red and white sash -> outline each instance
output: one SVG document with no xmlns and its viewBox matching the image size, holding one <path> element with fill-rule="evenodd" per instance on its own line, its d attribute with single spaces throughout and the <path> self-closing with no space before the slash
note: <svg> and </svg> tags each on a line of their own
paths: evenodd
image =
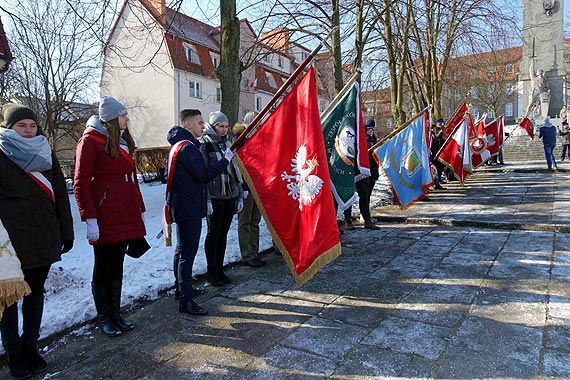
<svg viewBox="0 0 570 380">
<path fill-rule="evenodd" d="M 55 202 L 55 196 L 54 191 L 52 185 L 46 177 L 40 172 L 35 171 L 37 172 L 31 172 L 27 173 L 34 181 L 48 196 L 52 201 L 53 202 Z"/>
<path fill-rule="evenodd" d="M 172 183 L 173 174 L 178 154 L 183 146 L 192 143 L 188 140 L 182 140 L 173 145 L 170 151 L 168 160 L 167 169 L 167 181 L 165 195 L 165 202 L 163 210 L 163 216 L 162 221 L 163 231 L 165 238 L 165 242 L 166 246 L 172 246 L 172 234 L 171 223 L 172 225 L 170 210 L 169 205 L 170 191 Z"/>
</svg>

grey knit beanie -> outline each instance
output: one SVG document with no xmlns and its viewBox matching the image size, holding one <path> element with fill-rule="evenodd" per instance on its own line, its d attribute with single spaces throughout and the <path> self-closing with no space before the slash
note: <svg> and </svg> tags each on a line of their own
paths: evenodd
<svg viewBox="0 0 570 380">
<path fill-rule="evenodd" d="M 120 116 L 127 115 L 128 111 L 122 104 L 112 97 L 108 96 L 104 96 L 101 100 L 99 107 L 99 117 L 102 122 L 108 122 L 119 117 Z"/>
<path fill-rule="evenodd" d="M 212 127 L 220 123 L 224 122 L 229 123 L 228 119 L 226 115 L 220 111 L 216 111 L 209 114 L 209 123 Z"/>
</svg>

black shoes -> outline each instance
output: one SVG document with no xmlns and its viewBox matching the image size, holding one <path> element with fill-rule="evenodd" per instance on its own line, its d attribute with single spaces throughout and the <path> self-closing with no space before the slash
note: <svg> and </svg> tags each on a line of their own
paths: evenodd
<svg viewBox="0 0 570 380">
<path fill-rule="evenodd" d="M 221 271 L 218 275 L 220 279 L 223 283 L 224 284 L 231 284 L 232 282 L 231 278 L 226 275 L 222 272 Z"/>
<path fill-rule="evenodd" d="M 224 283 L 220 277 L 216 274 L 212 274 L 210 272 L 207 276 L 207 280 L 212 286 L 216 287 L 220 287 L 224 285 Z"/>
<path fill-rule="evenodd" d="M 98 319 L 99 327 L 104 334 L 111 337 L 115 337 L 121 335 L 122 331 L 120 329 L 116 324 L 114 320 L 114 318 L 112 318 L 108 315 L 104 315 L 102 316 L 98 316 Z"/>
<path fill-rule="evenodd" d="M 19 353 L 15 354 L 8 354 L 8 361 L 9 369 L 11 374 L 14 379 L 26 379 L 31 377 L 32 373 L 28 364 L 25 359 L 25 355 L 23 351 Z"/>
<path fill-rule="evenodd" d="M 130 330 L 134 329 L 135 325 L 131 321 L 124 319 L 117 311 L 114 316 L 114 321 L 117 327 L 122 331 L 130 331 Z"/>
<path fill-rule="evenodd" d="M 194 288 L 193 286 L 192 291 L 192 297 L 197 297 L 205 293 L 206 291 L 205 289 L 201 288 Z M 180 293 L 178 289 L 176 287 L 175 291 L 174 298 L 177 302 L 180 298 Z"/>
<path fill-rule="evenodd" d="M 191 315 L 206 315 L 208 314 L 207 310 L 204 309 L 197 304 L 192 300 L 191 300 L 186 303 L 187 304 L 182 304 L 182 302 L 179 306 L 179 312 Z"/>
<path fill-rule="evenodd" d="M 355 227 L 351 219 L 346 219 L 344 223 L 344 229 L 347 230 L 354 230 L 355 228 Z"/>
<path fill-rule="evenodd" d="M 367 229 L 374 230 L 378 230 L 381 228 L 375 224 L 371 221 L 370 220 L 366 220 L 364 223 L 364 228 Z"/>
<path fill-rule="evenodd" d="M 256 257 L 250 260 L 246 263 L 248 266 L 256 268 L 261 267 L 266 265 L 265 261 L 258 257 Z"/>
<path fill-rule="evenodd" d="M 40 374 L 47 372 L 47 363 L 40 355 L 37 350 L 37 346 L 29 345 L 22 345 L 22 353 L 24 357 L 24 360 L 28 366 L 29 370 L 31 370 L 31 373 L 35 375 Z"/>
<path fill-rule="evenodd" d="M 445 187 L 444 187 L 440 185 L 436 185 L 435 187 L 434 185 L 434 189 L 439 190 L 445 190 Z"/>
</svg>

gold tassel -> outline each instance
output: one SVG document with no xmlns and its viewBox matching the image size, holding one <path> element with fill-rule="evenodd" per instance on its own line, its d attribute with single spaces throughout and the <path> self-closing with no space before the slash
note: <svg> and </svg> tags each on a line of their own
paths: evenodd
<svg viewBox="0 0 570 380">
<path fill-rule="evenodd" d="M 172 237 L 171 239 L 172 233 L 172 228 L 170 224 L 169 223 L 166 227 L 167 229 L 167 233 L 165 236 L 165 245 L 168 247 L 172 246 Z"/>
<path fill-rule="evenodd" d="M 5 309 L 15 303 L 20 299 L 30 294 L 31 290 L 29 286 L 25 280 L 21 279 L 7 279 L 5 280 L 0 280 L 0 321 L 2 318 L 2 316 Z"/>
</svg>

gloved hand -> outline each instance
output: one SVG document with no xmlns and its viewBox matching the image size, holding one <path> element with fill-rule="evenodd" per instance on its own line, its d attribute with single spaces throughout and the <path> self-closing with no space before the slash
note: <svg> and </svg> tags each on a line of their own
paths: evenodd
<svg viewBox="0 0 570 380">
<path fill-rule="evenodd" d="M 99 238 L 99 229 L 96 218 L 90 218 L 86 220 L 87 233 L 86 236 L 88 241 L 97 241 Z"/>
<path fill-rule="evenodd" d="M 226 149 L 226 151 L 224 155 L 224 159 L 225 157 L 230 162 L 234 155 L 234 152 L 229 149 Z"/>
<path fill-rule="evenodd" d="M 243 210 L 244 204 L 242 199 L 239 199 L 237 203 L 237 213 L 239 213 Z"/>
<path fill-rule="evenodd" d="M 61 252 L 62 254 L 65 253 L 69 252 L 73 247 L 73 240 L 63 240 L 62 243 L 62 247 Z"/>
<path fill-rule="evenodd" d="M 207 203 L 207 214 L 208 216 L 212 214 L 213 212 L 213 207 L 211 202 L 209 200 Z"/>
<path fill-rule="evenodd" d="M 247 199 L 247 198 L 249 195 L 249 191 L 243 191 L 243 199 Z"/>
</svg>

